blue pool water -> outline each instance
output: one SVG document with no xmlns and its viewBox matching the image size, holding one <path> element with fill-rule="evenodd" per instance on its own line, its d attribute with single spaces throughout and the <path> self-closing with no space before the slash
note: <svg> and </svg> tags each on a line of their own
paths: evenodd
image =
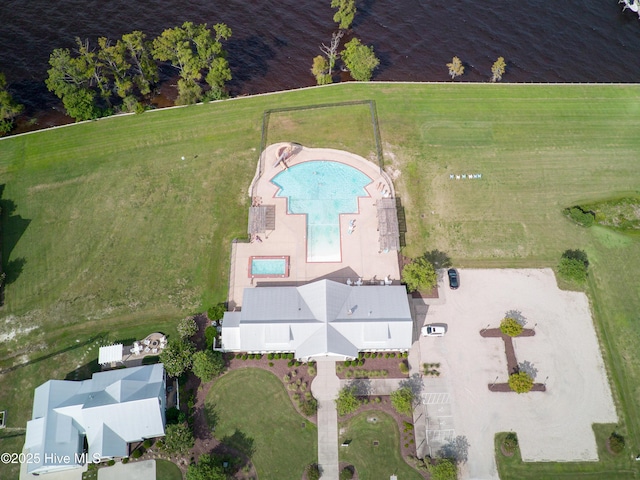
<svg viewBox="0 0 640 480">
<path fill-rule="evenodd" d="M 275 259 L 253 258 L 251 261 L 251 271 L 252 275 L 286 275 L 286 261 L 284 258 L 280 259 Z"/>
<path fill-rule="evenodd" d="M 358 197 L 368 196 L 365 187 L 373 180 L 359 170 L 339 162 L 329 161 L 309 161 L 292 166 L 275 176 L 271 181 L 280 188 L 277 197 L 288 197 L 288 214 L 307 214 L 307 262 L 341 262 L 339 214 L 358 213 Z"/>
</svg>

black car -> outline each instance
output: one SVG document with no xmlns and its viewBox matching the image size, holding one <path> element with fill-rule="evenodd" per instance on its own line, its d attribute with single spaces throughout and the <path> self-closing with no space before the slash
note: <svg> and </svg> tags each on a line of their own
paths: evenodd
<svg viewBox="0 0 640 480">
<path fill-rule="evenodd" d="M 457 289 L 459 286 L 459 278 L 457 270 L 453 268 L 452 268 L 450 269 L 449 269 L 447 273 L 448 273 L 449 285 L 451 289 Z"/>
</svg>

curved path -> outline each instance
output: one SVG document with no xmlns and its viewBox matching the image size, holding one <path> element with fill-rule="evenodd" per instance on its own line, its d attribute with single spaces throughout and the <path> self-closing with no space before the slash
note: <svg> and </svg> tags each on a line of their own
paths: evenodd
<svg viewBox="0 0 640 480">
<path fill-rule="evenodd" d="M 335 359 L 317 359 L 317 375 L 311 385 L 311 392 L 318 402 L 317 424 L 318 430 L 318 464 L 321 470 L 323 480 L 338 480 L 339 474 L 338 441 L 338 418 L 335 400 L 340 389 L 340 381 L 336 374 Z"/>
</svg>

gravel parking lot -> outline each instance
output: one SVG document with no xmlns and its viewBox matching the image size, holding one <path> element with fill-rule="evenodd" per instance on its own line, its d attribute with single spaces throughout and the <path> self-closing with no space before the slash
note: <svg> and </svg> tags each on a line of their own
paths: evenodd
<svg viewBox="0 0 640 480">
<path fill-rule="evenodd" d="M 445 382 L 450 393 L 452 421 L 461 455 L 467 459 L 461 470 L 462 478 L 479 479 L 498 479 L 494 455 L 494 437 L 496 432 L 513 431 L 518 435 L 523 461 L 576 461 L 597 460 L 597 448 L 591 424 L 618 422 L 587 298 L 583 293 L 559 291 L 552 269 L 508 270 L 460 270 L 460 289 L 450 290 L 445 277 L 440 288 L 440 300 L 429 306 L 426 323 L 445 323 L 449 329 L 443 338 L 425 337 L 420 338 L 421 362 L 426 363 L 440 363 L 441 376 L 435 381 L 426 376 L 424 381 L 427 392 L 431 382 Z M 482 338 L 479 333 L 483 328 L 497 327 L 508 310 L 517 310 L 527 319 L 526 328 L 535 328 L 535 337 L 513 339 L 518 363 L 528 362 L 535 373 L 535 381 L 546 384 L 547 391 L 524 394 L 492 392 L 487 387 L 494 382 L 507 382 L 508 374 L 503 341 L 499 338 Z"/>
</svg>

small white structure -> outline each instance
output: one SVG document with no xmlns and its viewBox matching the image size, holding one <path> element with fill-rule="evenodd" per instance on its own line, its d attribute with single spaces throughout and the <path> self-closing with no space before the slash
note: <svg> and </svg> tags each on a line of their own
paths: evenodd
<svg viewBox="0 0 640 480">
<path fill-rule="evenodd" d="M 109 364 L 117 362 L 122 362 L 123 356 L 123 344 L 114 344 L 116 345 L 104 346 L 99 348 L 98 364 L 101 365 Z"/>
</svg>

